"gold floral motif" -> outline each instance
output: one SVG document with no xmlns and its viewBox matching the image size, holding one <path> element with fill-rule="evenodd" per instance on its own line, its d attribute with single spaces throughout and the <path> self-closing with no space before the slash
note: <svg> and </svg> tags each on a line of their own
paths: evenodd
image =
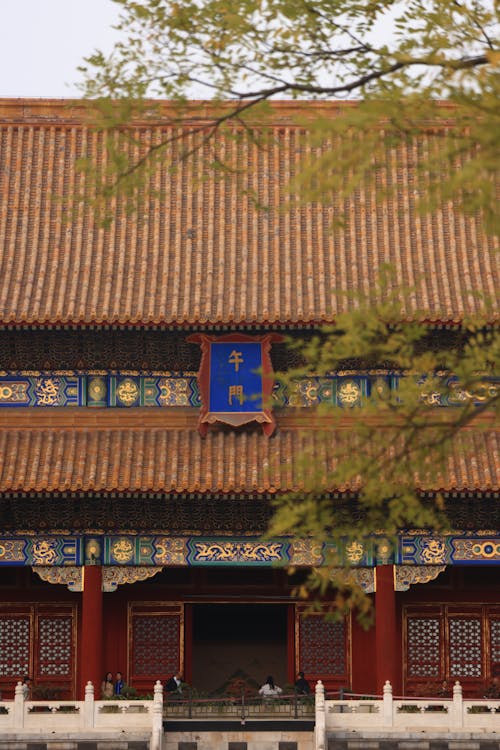
<svg viewBox="0 0 500 750">
<path fill-rule="evenodd" d="M 448 403 L 462 403 L 470 399 L 471 395 L 470 393 L 460 387 L 459 383 L 455 381 L 449 384 L 450 392 L 448 398 Z"/>
<path fill-rule="evenodd" d="M 474 400 L 479 402 L 483 402 L 496 397 L 498 393 L 498 385 L 490 382 L 481 382 L 475 386 L 471 395 Z"/>
<path fill-rule="evenodd" d="M 101 557 L 101 547 L 100 542 L 96 539 L 89 539 L 86 544 L 85 556 L 87 561 L 94 562 L 98 561 Z"/>
<path fill-rule="evenodd" d="M 324 561 L 324 557 L 322 551 L 322 545 L 308 540 L 298 540 L 290 543 L 290 564 L 300 566 L 320 566 Z"/>
<path fill-rule="evenodd" d="M 57 559 L 57 544 L 56 540 L 50 539 L 41 539 L 43 540 L 34 541 L 32 548 L 32 557 L 34 565 L 53 565 Z"/>
<path fill-rule="evenodd" d="M 354 541 L 346 546 L 346 554 L 349 561 L 350 562 L 355 564 L 359 562 L 363 556 L 364 552 L 363 544 L 357 541 Z"/>
<path fill-rule="evenodd" d="M 13 394 L 13 390 L 11 386 L 7 384 L 2 384 L 0 387 L 0 401 L 4 400 L 5 401 L 10 401 L 12 398 Z"/>
<path fill-rule="evenodd" d="M 89 396 L 91 400 L 96 401 L 102 401 L 106 394 L 106 384 L 103 378 L 97 377 L 96 378 L 92 378 L 89 384 Z"/>
<path fill-rule="evenodd" d="M 0 383 L 0 402 L 4 401 L 12 403 L 29 403 L 28 388 L 28 383 L 24 382 L 14 382 L 12 381 L 8 383 Z"/>
<path fill-rule="evenodd" d="M 9 539 L 3 539 L 0 543 L 0 560 L 3 562 L 25 562 L 26 558 L 24 548 L 25 545 L 24 540 L 20 539 L 13 540 Z"/>
<path fill-rule="evenodd" d="M 377 377 L 372 386 L 372 392 L 375 392 L 379 397 L 383 397 L 387 395 L 390 391 L 387 381 L 381 377 Z"/>
<path fill-rule="evenodd" d="M 289 397 L 289 405 L 296 407 L 304 407 L 311 406 L 318 403 L 318 383 L 313 379 L 303 379 L 295 381 L 291 386 Z"/>
<path fill-rule="evenodd" d="M 338 401 L 344 406 L 351 408 L 360 402 L 361 390 L 359 385 L 353 380 L 348 380 L 343 382 L 338 388 L 337 395 Z"/>
<path fill-rule="evenodd" d="M 128 562 L 132 559 L 133 555 L 134 549 L 132 542 L 128 539 L 122 538 L 113 543 L 111 547 L 111 552 L 114 559 L 118 562 L 123 564 Z"/>
<path fill-rule="evenodd" d="M 159 400 L 162 405 L 179 406 L 185 406 L 189 405 L 189 381 L 185 378 L 163 378 L 159 380 L 158 385 L 160 392 Z"/>
<path fill-rule="evenodd" d="M 454 562 L 458 562 L 462 560 L 500 560 L 500 541 L 496 538 L 478 541 L 477 539 L 454 539 L 453 544 L 454 551 L 453 558 Z"/>
<path fill-rule="evenodd" d="M 446 565 L 436 565 L 414 566 L 413 565 L 403 566 L 398 566 L 395 566 L 394 582 L 396 591 L 407 591 L 411 585 L 419 583 L 426 583 L 437 578 L 438 575 L 446 569 Z"/>
<path fill-rule="evenodd" d="M 186 557 L 187 553 L 186 542 L 187 540 L 183 538 L 166 538 L 155 539 L 155 553 L 153 559 L 156 564 L 167 565 L 187 565 Z"/>
<path fill-rule="evenodd" d="M 131 379 L 126 377 L 118 386 L 116 390 L 116 395 L 119 401 L 126 406 L 130 406 L 138 400 L 139 396 L 139 386 Z"/>
<path fill-rule="evenodd" d="M 281 560 L 281 554 L 283 545 L 281 543 L 241 542 L 231 542 L 194 542 L 195 554 L 195 560 L 226 562 L 271 562 Z"/>
<path fill-rule="evenodd" d="M 377 545 L 376 552 L 379 562 L 386 563 L 388 562 L 391 556 L 392 552 L 392 545 L 388 540 L 384 539 L 379 541 Z"/>
</svg>

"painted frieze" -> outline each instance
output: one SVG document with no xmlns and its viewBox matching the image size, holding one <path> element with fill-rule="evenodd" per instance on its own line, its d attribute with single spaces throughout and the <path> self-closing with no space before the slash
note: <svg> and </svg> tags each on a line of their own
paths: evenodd
<svg viewBox="0 0 500 750">
<path fill-rule="evenodd" d="M 213 349 L 213 356 L 203 363 L 199 378 L 195 372 L 180 372 L 145 374 L 137 371 L 80 373 L 72 371 L 46 373 L 31 371 L 0 373 L 0 407 L 63 407 L 67 406 L 128 408 L 149 406 L 154 407 L 187 407 L 198 408 L 208 406 L 204 414 L 207 422 L 210 414 L 229 415 L 232 424 L 240 421 L 246 412 L 249 422 L 266 412 L 263 405 L 305 408 L 325 404 L 346 410 L 358 409 L 375 394 L 397 392 L 402 375 L 395 373 L 338 373 L 326 376 L 305 377 L 297 381 L 290 391 L 282 382 L 273 378 L 270 364 L 260 341 L 268 337 L 247 337 L 250 342 L 236 342 L 241 336 L 231 335 L 234 345 L 220 340 L 226 337 L 212 337 L 196 334 L 192 338 L 197 340 L 214 338 L 214 343 L 220 342 L 221 346 Z M 425 389 L 425 380 L 421 380 L 423 401 L 432 407 L 457 407 L 469 401 L 478 406 L 498 392 L 500 379 L 487 378 L 471 392 L 460 388 L 457 379 L 443 378 L 443 393 Z M 269 373 L 270 381 L 261 381 L 261 368 Z M 211 370 L 206 370 L 208 361 L 213 365 Z M 205 391 L 201 392 L 201 382 L 205 383 Z"/>
<path fill-rule="evenodd" d="M 185 566 L 320 566 L 327 561 L 338 560 L 338 565 L 346 564 L 355 569 L 366 569 L 381 565 L 392 564 L 409 569 L 416 566 L 427 571 L 449 565 L 500 565 L 500 534 L 496 532 L 471 532 L 467 534 L 442 536 L 421 534 L 400 536 L 394 548 L 383 536 L 357 542 L 351 540 L 337 547 L 318 544 L 311 540 L 279 539 L 264 540 L 260 537 L 223 537 L 144 535 L 139 534 L 113 535 L 102 534 L 71 536 L 54 534 L 46 536 L 23 532 L 0 536 L 0 565 L 27 565 L 37 567 L 77 566 L 98 564 L 115 568 Z"/>
</svg>

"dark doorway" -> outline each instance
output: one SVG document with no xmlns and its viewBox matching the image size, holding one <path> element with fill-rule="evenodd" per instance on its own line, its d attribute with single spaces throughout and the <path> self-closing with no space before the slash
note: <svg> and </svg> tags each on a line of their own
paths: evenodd
<svg viewBox="0 0 500 750">
<path fill-rule="evenodd" d="M 272 675 L 282 688 L 287 679 L 287 605 L 251 604 L 201 604 L 193 606 L 192 683 L 195 688 L 208 694 L 222 691 L 232 677 L 236 675 L 246 677 L 261 685 L 268 675 Z"/>
</svg>

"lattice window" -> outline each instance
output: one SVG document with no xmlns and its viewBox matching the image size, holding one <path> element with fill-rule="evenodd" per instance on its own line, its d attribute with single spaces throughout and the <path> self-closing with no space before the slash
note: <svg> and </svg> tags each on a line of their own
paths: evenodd
<svg viewBox="0 0 500 750">
<path fill-rule="evenodd" d="M 66 676 L 71 675 L 72 635 L 72 617 L 39 617 L 39 675 Z"/>
<path fill-rule="evenodd" d="M 24 674 L 29 674 L 30 642 L 30 620 L 29 616 L 20 616 L 16 617 L 0 616 L 0 677 L 15 677 L 20 678 Z"/>
<path fill-rule="evenodd" d="M 136 615 L 133 619 L 133 631 L 132 635 L 133 649 L 133 672 L 134 676 L 149 675 L 165 675 L 175 673 L 179 668 L 180 634 L 180 620 L 179 615 Z"/>
<path fill-rule="evenodd" d="M 321 616 L 300 617 L 300 656 L 299 661 L 301 669 L 310 674 L 326 674 L 334 676 L 342 676 L 347 672 L 346 659 L 346 626 L 344 621 L 336 622 L 328 622 Z"/>
<path fill-rule="evenodd" d="M 408 677 L 439 677 L 441 669 L 440 658 L 440 622 L 438 618 L 426 618 L 410 617 L 407 623 L 407 649 Z"/>
<path fill-rule="evenodd" d="M 449 643 L 450 675 L 454 677 L 480 677 L 482 673 L 482 643 L 481 622 L 480 618 L 449 618 Z"/>
<path fill-rule="evenodd" d="M 491 671 L 492 675 L 499 676 L 500 674 L 500 619 L 490 619 L 490 639 Z"/>
</svg>

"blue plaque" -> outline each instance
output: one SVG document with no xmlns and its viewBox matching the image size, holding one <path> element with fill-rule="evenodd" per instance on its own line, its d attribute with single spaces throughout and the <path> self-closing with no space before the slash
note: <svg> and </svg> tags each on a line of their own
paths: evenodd
<svg viewBox="0 0 500 750">
<path fill-rule="evenodd" d="M 210 412 L 262 412 L 262 348 L 261 343 L 223 342 L 225 343 L 211 343 L 210 350 Z"/>
</svg>

